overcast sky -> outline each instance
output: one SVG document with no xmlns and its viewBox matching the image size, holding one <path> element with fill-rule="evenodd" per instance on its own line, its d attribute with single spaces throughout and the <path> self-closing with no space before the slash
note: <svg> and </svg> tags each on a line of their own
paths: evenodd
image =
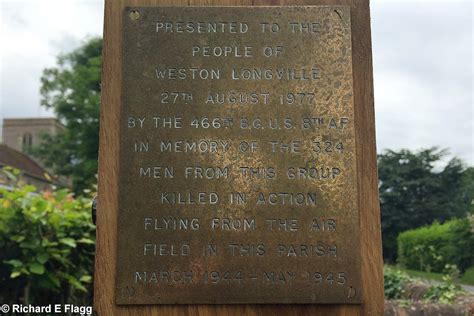
<svg viewBox="0 0 474 316">
<path fill-rule="evenodd" d="M 378 150 L 407 148 L 416 149 L 437 146 L 450 149 L 452 154 L 462 158 L 467 164 L 474 165 L 473 108 L 473 1 L 429 1 L 373 0 L 371 4 L 377 141 Z M 43 69 L 55 65 L 57 54 L 67 52 L 79 46 L 86 38 L 101 35 L 103 20 L 103 2 L 91 0 L 0 0 L 0 118 L 20 117 L 53 116 L 39 105 L 39 79 Z"/>
</svg>

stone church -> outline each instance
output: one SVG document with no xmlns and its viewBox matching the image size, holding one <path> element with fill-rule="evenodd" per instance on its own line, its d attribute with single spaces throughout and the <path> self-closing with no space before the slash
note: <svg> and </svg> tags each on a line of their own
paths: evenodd
<svg viewBox="0 0 474 316">
<path fill-rule="evenodd" d="M 45 133 L 54 135 L 66 128 L 54 118 L 11 118 L 3 120 L 2 137 L 2 143 L 9 147 L 21 152 L 25 152 L 28 148 L 39 145 L 41 140 L 41 134 Z"/>
<path fill-rule="evenodd" d="M 56 134 L 66 129 L 61 123 L 54 118 L 9 118 L 3 120 L 2 135 L 2 140 L 0 146 L 0 167 L 9 166 L 22 170 L 22 178 L 26 183 L 34 185 L 40 190 L 49 189 L 52 185 L 69 186 L 69 180 L 61 177 L 57 177 L 53 176 L 51 170 L 49 170 L 38 160 L 28 155 L 28 149 L 41 144 L 41 134 Z"/>
</svg>

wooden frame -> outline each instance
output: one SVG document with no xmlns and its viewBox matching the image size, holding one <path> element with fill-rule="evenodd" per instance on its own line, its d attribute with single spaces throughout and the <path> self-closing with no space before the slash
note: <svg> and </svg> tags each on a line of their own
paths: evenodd
<svg viewBox="0 0 474 316">
<path fill-rule="evenodd" d="M 382 315 L 384 302 L 383 291 L 383 271 L 378 193 L 378 183 L 376 161 L 372 63 L 370 25 L 369 0 L 215 0 L 105 0 L 105 7 L 102 90 L 100 125 L 99 177 L 97 223 L 97 238 L 94 281 L 94 306 L 100 315 L 273 315 Z M 119 140 L 118 132 L 120 119 L 119 114 L 121 86 L 121 60 L 122 30 L 121 19 L 123 9 L 128 6 L 187 6 L 190 5 L 243 5 L 247 6 L 272 5 L 351 5 L 355 123 L 358 188 L 358 202 L 360 213 L 360 227 L 362 270 L 363 304 L 359 305 L 161 305 L 139 306 L 116 306 L 115 299 L 116 247 L 117 239 Z"/>
</svg>

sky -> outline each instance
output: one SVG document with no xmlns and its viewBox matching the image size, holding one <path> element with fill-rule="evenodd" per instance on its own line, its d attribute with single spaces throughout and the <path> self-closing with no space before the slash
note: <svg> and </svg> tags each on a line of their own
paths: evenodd
<svg viewBox="0 0 474 316">
<path fill-rule="evenodd" d="M 377 148 L 380 153 L 387 149 L 398 150 L 404 148 L 414 150 L 436 146 L 450 149 L 452 155 L 459 157 L 469 165 L 474 165 L 473 60 L 473 29 L 474 1 L 371 0 L 371 21 L 373 48 Z M 55 115 L 40 106 L 40 77 L 43 69 L 55 65 L 57 56 L 78 47 L 88 38 L 101 35 L 103 28 L 103 1 L 86 0 L 0 0 L 0 118 L 50 116 Z"/>
</svg>

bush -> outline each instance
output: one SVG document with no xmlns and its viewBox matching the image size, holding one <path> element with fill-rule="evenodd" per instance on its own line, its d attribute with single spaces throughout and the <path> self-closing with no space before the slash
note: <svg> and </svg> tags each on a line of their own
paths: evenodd
<svg viewBox="0 0 474 316">
<path fill-rule="evenodd" d="M 41 304 L 45 302 L 85 304 L 91 301 L 90 287 L 92 282 L 92 277 L 95 239 L 95 228 L 92 223 L 90 213 L 91 199 L 82 197 L 74 198 L 68 190 L 64 189 L 40 193 L 36 192 L 36 187 L 19 183 L 11 189 L 0 188 L 0 264 L 0 302 L 7 303 Z M 11 170 L 5 170 L 12 182 L 18 172 Z"/>
<path fill-rule="evenodd" d="M 411 282 L 411 278 L 404 272 L 397 269 L 384 266 L 384 293 L 386 299 L 401 299 L 405 291 L 407 284 Z"/>
<path fill-rule="evenodd" d="M 442 272 L 444 268 L 447 264 L 455 264 L 462 272 L 474 264 L 474 235 L 471 231 L 470 223 L 468 219 L 456 219 L 441 224 L 436 222 L 429 226 L 407 231 L 400 234 L 397 239 L 398 247 L 398 260 L 401 265 L 409 269 L 432 272 Z"/>
<path fill-rule="evenodd" d="M 423 297 L 426 301 L 433 302 L 439 302 L 443 304 L 452 304 L 458 295 L 464 292 L 459 284 L 457 284 L 459 277 L 459 271 L 455 265 L 451 265 L 447 264 L 445 268 L 445 273 L 446 273 L 443 277 L 443 282 L 430 287 L 424 295 Z"/>
</svg>

